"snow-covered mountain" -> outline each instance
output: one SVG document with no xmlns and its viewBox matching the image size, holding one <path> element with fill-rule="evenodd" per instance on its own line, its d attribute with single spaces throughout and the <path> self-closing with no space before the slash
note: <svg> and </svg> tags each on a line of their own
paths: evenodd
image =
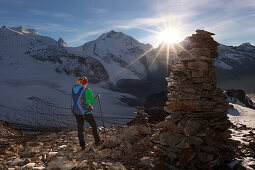
<svg viewBox="0 0 255 170">
<path fill-rule="evenodd" d="M 255 91 L 255 47 L 249 43 L 244 43 L 238 46 L 228 46 L 221 44 L 218 47 L 218 57 L 215 62 L 216 69 L 217 75 L 217 79 L 218 87 L 225 89 L 231 89 L 229 88 L 240 89 L 247 91 L 245 92 L 254 93 Z M 172 58 L 176 58 L 176 55 L 184 50 L 186 44 L 189 43 L 188 38 L 187 38 L 179 44 L 174 44 L 169 46 L 170 50 L 169 51 L 169 63 L 171 63 Z M 165 69 L 166 65 L 166 60 L 167 46 L 163 42 L 159 47 L 155 49 L 154 53 L 158 55 L 158 62 L 161 68 Z"/>
<path fill-rule="evenodd" d="M 122 60 L 109 56 L 108 61 L 102 63 L 101 58 L 96 58 L 93 56 L 80 56 L 69 53 L 59 42 L 49 37 L 38 34 L 36 30 L 31 29 L 27 29 L 23 27 L 10 27 L 3 26 L 0 30 L 0 111 L 0 119 L 15 122 L 22 122 L 28 124 L 41 124 L 62 125 L 75 123 L 70 110 L 70 95 L 72 86 L 76 81 L 77 76 L 86 75 L 89 79 L 89 87 L 96 93 L 100 93 L 102 97 L 102 102 L 105 116 L 119 117 L 125 115 L 125 117 L 132 117 L 136 108 L 124 103 L 122 99 L 137 100 L 136 97 L 124 93 L 116 92 L 106 88 L 104 81 L 108 81 L 112 73 L 108 70 L 112 68 L 116 72 L 121 70 L 125 66 L 119 67 Z M 122 123 L 129 120 L 117 120 L 112 119 L 111 123 Z M 130 77 L 137 77 L 135 68 L 133 71 L 130 71 Z M 95 107 L 95 115 L 99 117 L 99 111 L 97 105 Z M 108 62 L 112 62 L 111 67 L 106 67 L 102 65 Z M 108 58 L 104 56 L 105 61 Z M 115 66 L 119 69 L 114 68 Z"/>
<path fill-rule="evenodd" d="M 103 34 L 93 41 L 88 42 L 78 47 L 69 47 L 62 38 L 57 41 L 49 37 L 41 35 L 34 29 L 27 29 L 21 26 L 10 28 L 4 25 L 0 30 L 0 109 L 1 111 L 0 118 L 4 120 L 10 120 L 15 122 L 40 123 L 53 123 L 60 124 L 74 122 L 74 121 L 69 109 L 62 109 L 70 106 L 70 90 L 77 76 L 85 75 L 89 78 L 90 86 L 95 93 L 101 92 L 103 106 L 106 116 L 121 116 L 131 117 L 136 109 L 135 105 L 141 102 L 142 98 L 149 94 L 165 90 L 166 86 L 165 76 L 167 76 L 166 65 L 166 48 L 161 46 L 155 49 L 151 45 L 141 43 L 131 37 L 120 32 L 111 31 Z M 240 86 L 240 79 L 249 76 L 253 77 L 249 81 L 254 91 L 255 86 L 251 81 L 255 82 L 254 73 L 254 52 L 255 47 L 247 43 L 236 47 L 220 45 L 218 50 L 219 52 L 219 57 L 216 63 L 218 73 L 219 83 L 221 87 L 232 88 L 240 88 L 244 87 L 234 87 L 238 83 L 228 83 L 227 86 L 225 80 L 234 81 L 238 81 Z M 175 53 L 170 51 L 170 62 Z M 115 123 L 124 122 L 120 120 L 113 120 Z M 95 107 L 95 114 L 98 113 L 98 107 Z M 65 112 L 68 118 L 62 116 Z M 185 46 L 186 41 L 181 44 Z M 49 112 L 55 114 L 47 115 Z M 158 56 L 157 60 L 154 56 Z M 136 97 L 140 97 L 139 101 Z"/>
<path fill-rule="evenodd" d="M 231 70 L 235 69 L 234 61 L 241 64 L 248 61 L 252 61 L 255 60 L 255 46 L 253 46 L 249 43 L 244 43 L 240 45 L 235 47 L 231 46 L 228 46 L 221 44 L 218 46 L 219 58 L 220 59 L 216 62 L 216 66 L 220 67 L 227 70 Z M 245 68 L 245 69 L 249 69 L 249 68 L 248 64 Z"/>
<path fill-rule="evenodd" d="M 88 56 L 85 58 L 81 59 L 81 57 L 72 55 L 68 53 L 64 47 L 55 40 L 49 37 L 43 36 L 39 34 L 33 29 L 26 29 L 22 26 L 9 28 L 4 25 L 0 30 L 0 44 L 1 48 L 0 53 L 0 57 L 3 58 L 3 63 L 5 60 L 7 65 L 11 63 L 14 65 L 19 65 L 32 57 L 35 60 L 48 63 L 55 63 L 55 70 L 58 72 L 63 72 L 67 74 L 72 74 L 78 76 L 82 75 L 86 75 L 94 81 L 99 81 L 106 80 L 110 77 L 101 63 L 95 59 Z"/>
<path fill-rule="evenodd" d="M 139 57 L 147 51 L 153 47 L 147 44 L 143 44 L 139 42 L 133 38 L 120 32 L 116 32 L 112 30 L 112 31 L 103 34 L 95 40 L 88 42 L 81 46 L 77 47 L 65 47 L 69 53 L 81 56 L 90 56 L 97 59 L 103 64 L 107 71 L 110 76 L 110 80 L 114 83 L 123 78 L 128 79 L 139 79 L 144 77 L 146 73 L 148 64 L 148 57 L 142 57 L 139 61 Z M 131 65 L 128 65 L 136 59 L 138 59 L 138 61 Z"/>
<path fill-rule="evenodd" d="M 244 43 L 240 45 L 235 47 L 231 46 L 227 46 L 220 44 L 218 48 L 219 57 L 216 63 L 217 69 L 217 75 L 219 86 L 225 89 L 228 88 L 236 88 L 245 90 L 247 92 L 254 92 L 255 90 L 255 46 L 254 46 L 249 43 Z"/>
</svg>

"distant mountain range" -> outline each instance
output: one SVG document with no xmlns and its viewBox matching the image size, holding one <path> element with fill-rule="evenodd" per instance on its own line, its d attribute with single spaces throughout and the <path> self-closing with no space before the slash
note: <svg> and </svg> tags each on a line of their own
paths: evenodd
<svg viewBox="0 0 255 170">
<path fill-rule="evenodd" d="M 248 93 L 254 93 L 255 91 L 255 46 L 254 46 L 249 43 L 244 43 L 240 45 L 235 47 L 231 46 L 227 46 L 220 44 L 218 47 L 219 58 L 216 62 L 217 69 L 217 73 L 218 85 L 224 89 L 232 88 L 245 90 Z"/>
<path fill-rule="evenodd" d="M 166 83 L 165 78 L 168 74 L 166 60 L 166 48 L 161 45 L 157 48 L 153 48 L 151 45 L 141 43 L 130 36 L 120 32 L 111 31 L 103 34 L 94 40 L 77 47 L 69 47 L 67 43 L 61 38 L 57 41 L 49 37 L 41 35 L 34 29 L 27 29 L 23 27 L 12 27 L 2 26 L 0 30 L 0 105 L 8 106 L 11 103 L 18 108 L 26 107 L 28 108 L 35 103 L 27 98 L 35 97 L 57 105 L 70 105 L 70 90 L 77 76 L 86 75 L 89 79 L 90 87 L 97 92 L 104 93 L 105 98 L 103 102 L 108 103 L 105 105 L 107 112 L 114 114 L 126 109 L 126 114 L 131 115 L 136 110 L 135 106 L 143 103 L 145 97 L 150 94 L 157 93 L 166 89 Z M 220 44 L 218 48 L 219 56 L 216 62 L 218 83 L 219 87 L 226 88 L 239 88 L 251 92 L 255 92 L 255 47 L 248 43 L 245 43 L 237 47 L 227 46 Z M 4 119 L 11 119 L 9 111 L 5 110 L 0 117 L 4 117 Z M 169 64 L 171 60 L 173 54 L 170 54 Z M 182 50 L 177 47 L 177 51 Z M 155 60 L 155 56 L 160 56 L 156 59 Z"/>
</svg>

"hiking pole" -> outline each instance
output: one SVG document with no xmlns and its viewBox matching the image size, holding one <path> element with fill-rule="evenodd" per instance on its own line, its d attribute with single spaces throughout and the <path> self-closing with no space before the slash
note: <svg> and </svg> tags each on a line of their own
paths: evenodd
<svg viewBox="0 0 255 170">
<path fill-rule="evenodd" d="M 106 139 L 106 135 L 104 123 L 103 114 L 102 113 L 101 102 L 100 97 L 98 101 L 99 101 L 100 113 L 101 111 L 101 117 L 103 125 L 105 137 L 105 141 Z"/>
</svg>

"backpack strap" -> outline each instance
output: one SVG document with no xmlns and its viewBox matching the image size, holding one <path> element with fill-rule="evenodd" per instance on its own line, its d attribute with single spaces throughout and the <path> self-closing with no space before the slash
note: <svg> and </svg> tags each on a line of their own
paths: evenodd
<svg viewBox="0 0 255 170">
<path fill-rule="evenodd" d="M 86 101 L 86 92 L 87 88 L 88 87 L 84 88 L 84 101 L 86 106 L 87 106 Z"/>
</svg>

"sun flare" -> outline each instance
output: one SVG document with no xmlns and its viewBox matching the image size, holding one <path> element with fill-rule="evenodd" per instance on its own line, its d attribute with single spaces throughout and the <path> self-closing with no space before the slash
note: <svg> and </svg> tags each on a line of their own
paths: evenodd
<svg viewBox="0 0 255 170">
<path fill-rule="evenodd" d="M 158 33 L 158 36 L 159 40 L 167 43 L 176 43 L 181 41 L 180 32 L 179 34 L 178 30 L 174 29 L 165 29 Z"/>
</svg>

